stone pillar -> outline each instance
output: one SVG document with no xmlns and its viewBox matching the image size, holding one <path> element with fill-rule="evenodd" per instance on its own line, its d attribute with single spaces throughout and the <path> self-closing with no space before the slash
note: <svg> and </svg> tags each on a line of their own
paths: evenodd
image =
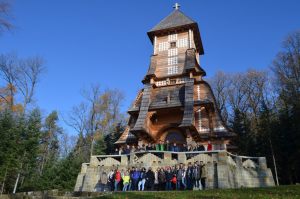
<svg viewBox="0 0 300 199">
<path fill-rule="evenodd" d="M 96 156 L 91 156 L 90 162 L 90 166 L 93 167 L 97 167 L 99 163 L 99 161 Z"/>
<path fill-rule="evenodd" d="M 127 167 L 128 165 L 128 159 L 127 155 L 122 155 L 121 158 L 121 164 L 120 165 L 124 167 Z"/>
<path fill-rule="evenodd" d="M 134 159 L 135 155 L 131 153 L 129 159 L 130 165 L 133 165 L 134 163 Z"/>
<path fill-rule="evenodd" d="M 242 163 L 242 158 L 238 156 L 236 156 L 235 161 L 236 159 L 235 163 L 236 161 L 236 171 L 235 175 L 236 175 L 235 179 L 237 186 L 237 188 L 243 187 L 245 186 L 243 182 L 243 171 L 244 169 L 242 164 L 243 162 Z"/>
<path fill-rule="evenodd" d="M 172 155 L 170 152 L 164 152 L 164 164 L 169 165 L 171 165 Z"/>
<path fill-rule="evenodd" d="M 217 172 L 218 173 L 214 175 L 217 176 L 218 180 L 218 188 L 230 188 L 228 178 L 228 174 L 229 170 L 227 162 L 227 153 L 224 151 L 222 151 L 218 153 L 218 161 L 214 162 L 217 164 L 217 168 L 215 172 Z"/>
<path fill-rule="evenodd" d="M 266 158 L 264 157 L 259 157 L 258 160 L 259 165 L 259 169 L 264 170 L 268 169 L 267 168 Z"/>
<path fill-rule="evenodd" d="M 186 154 L 184 153 L 178 153 L 178 163 L 181 163 L 186 164 L 187 158 L 186 159 Z"/>
</svg>

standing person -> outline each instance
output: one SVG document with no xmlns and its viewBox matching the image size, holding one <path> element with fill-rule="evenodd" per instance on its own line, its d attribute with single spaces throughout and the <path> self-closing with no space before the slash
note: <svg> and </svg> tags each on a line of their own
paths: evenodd
<svg viewBox="0 0 300 199">
<path fill-rule="evenodd" d="M 187 151 L 192 151 L 192 146 L 189 144 L 187 147 Z"/>
<path fill-rule="evenodd" d="M 166 140 L 165 145 L 165 151 L 170 151 L 170 145 L 169 140 Z"/>
<path fill-rule="evenodd" d="M 205 190 L 206 186 L 206 180 L 207 174 L 206 165 L 202 162 L 204 161 L 200 161 L 201 176 L 201 181 L 202 189 Z"/>
<path fill-rule="evenodd" d="M 170 167 L 167 167 L 167 169 L 165 173 L 166 183 L 166 189 L 167 191 L 171 190 L 171 181 L 173 176 L 173 172 L 172 174 Z"/>
<path fill-rule="evenodd" d="M 163 168 L 160 168 L 159 173 L 158 171 L 158 176 L 159 190 L 161 191 L 165 189 L 166 185 L 166 177 L 165 172 Z"/>
<path fill-rule="evenodd" d="M 150 143 L 148 143 L 146 147 L 146 151 L 148 151 L 152 150 L 152 147 Z"/>
<path fill-rule="evenodd" d="M 133 153 L 137 151 L 135 146 L 133 145 L 131 148 L 130 154 L 131 153 Z"/>
<path fill-rule="evenodd" d="M 130 169 L 128 169 L 129 173 L 130 179 L 128 187 L 128 191 L 131 191 L 132 189 L 133 184 L 132 181 L 132 177 L 133 173 L 135 170 L 135 168 L 133 167 Z"/>
<path fill-rule="evenodd" d="M 119 151 L 118 148 L 115 148 L 114 156 L 115 155 L 119 155 Z"/>
<path fill-rule="evenodd" d="M 179 149 L 176 143 L 174 141 L 173 145 L 172 150 L 174 152 L 179 152 Z"/>
<path fill-rule="evenodd" d="M 139 146 L 141 145 L 138 145 L 136 151 L 137 152 L 144 152 L 143 148 L 141 147 Z"/>
<path fill-rule="evenodd" d="M 176 166 L 176 175 L 177 181 L 176 186 L 176 190 L 180 190 L 181 189 L 181 185 L 183 174 L 183 172 L 182 165 L 178 166 Z"/>
<path fill-rule="evenodd" d="M 122 176 L 123 182 L 123 191 L 127 191 L 129 189 L 127 189 L 129 185 L 130 177 L 129 173 L 127 170 L 124 174 L 123 178 Z"/>
<path fill-rule="evenodd" d="M 158 188 L 159 183 L 158 178 L 159 168 L 157 168 L 154 173 L 155 180 L 154 181 L 154 188 L 157 192 L 159 190 L 159 186 Z"/>
<path fill-rule="evenodd" d="M 171 180 L 171 182 L 173 190 L 175 189 L 176 191 L 177 179 L 176 174 L 173 174 L 173 176 Z"/>
<path fill-rule="evenodd" d="M 155 144 L 155 149 L 156 151 L 160 151 L 160 142 L 162 141 L 159 141 L 159 142 Z"/>
<path fill-rule="evenodd" d="M 182 171 L 183 169 L 182 176 L 182 182 L 181 180 L 183 187 L 184 191 L 187 187 L 186 182 L 186 173 L 187 167 L 184 165 L 182 165 Z"/>
<path fill-rule="evenodd" d="M 146 147 L 145 144 L 142 144 L 141 149 L 141 151 L 146 151 Z"/>
<path fill-rule="evenodd" d="M 119 155 L 122 155 L 123 153 L 123 148 L 121 146 L 119 150 Z"/>
<path fill-rule="evenodd" d="M 124 154 L 130 154 L 130 152 L 131 150 L 129 145 L 127 145 L 124 151 Z"/>
<path fill-rule="evenodd" d="M 136 169 L 132 172 L 131 180 L 132 178 L 132 190 L 137 190 L 137 187 L 140 176 L 140 172 L 138 168 L 134 168 Z"/>
<path fill-rule="evenodd" d="M 193 186 L 193 168 L 190 162 L 188 165 L 188 167 L 186 171 L 186 176 L 187 188 L 188 190 L 192 190 Z"/>
<path fill-rule="evenodd" d="M 207 150 L 208 151 L 212 151 L 212 145 L 210 141 L 208 141 Z"/>
<path fill-rule="evenodd" d="M 155 176 L 154 172 L 153 172 L 151 167 L 150 166 L 146 174 L 146 185 L 147 189 L 153 191 L 154 189 Z"/>
<path fill-rule="evenodd" d="M 119 170 L 117 168 L 115 171 L 115 178 L 114 187 L 114 191 L 118 191 L 118 187 L 121 180 L 121 174 Z"/>
<path fill-rule="evenodd" d="M 141 171 L 139 180 L 138 185 L 138 190 L 140 191 L 144 191 L 145 184 L 146 180 L 146 169 L 143 167 Z"/>
<path fill-rule="evenodd" d="M 164 143 L 161 141 L 160 140 L 159 150 L 161 151 L 165 151 L 166 150 L 165 147 Z"/>
<path fill-rule="evenodd" d="M 187 146 L 186 144 L 183 144 L 182 149 L 181 151 L 184 152 L 188 151 Z"/>
<path fill-rule="evenodd" d="M 200 143 L 199 145 L 198 143 L 198 151 L 205 151 L 205 147 Z"/>
<path fill-rule="evenodd" d="M 113 191 L 114 189 L 114 182 L 115 174 L 113 169 L 111 169 L 111 170 L 108 174 L 108 182 L 110 187 L 110 191 Z"/>
<path fill-rule="evenodd" d="M 153 143 L 151 146 L 151 150 L 156 150 L 156 145 Z"/>
<path fill-rule="evenodd" d="M 200 181 L 200 168 L 197 163 L 197 161 L 194 165 L 193 170 L 193 185 L 196 190 L 197 190 L 201 187 L 199 185 Z"/>
<path fill-rule="evenodd" d="M 119 186 L 120 190 L 123 190 L 123 184 L 124 186 L 123 180 L 123 176 L 124 178 L 125 173 L 124 169 L 121 169 L 120 173 L 121 175 L 121 179 L 119 183 Z"/>
</svg>

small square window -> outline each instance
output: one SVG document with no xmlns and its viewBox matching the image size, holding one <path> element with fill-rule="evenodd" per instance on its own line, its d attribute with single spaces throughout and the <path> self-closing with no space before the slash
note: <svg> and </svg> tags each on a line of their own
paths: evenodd
<svg viewBox="0 0 300 199">
<path fill-rule="evenodd" d="M 170 42 L 170 48 L 176 48 L 176 42 Z"/>
</svg>

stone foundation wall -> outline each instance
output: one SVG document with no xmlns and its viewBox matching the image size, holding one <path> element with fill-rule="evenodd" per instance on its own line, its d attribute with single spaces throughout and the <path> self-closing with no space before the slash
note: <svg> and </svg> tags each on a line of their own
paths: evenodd
<svg viewBox="0 0 300 199">
<path fill-rule="evenodd" d="M 203 161 L 206 165 L 207 173 L 206 184 L 208 189 L 219 188 L 229 188 L 252 187 L 259 187 L 274 186 L 275 184 L 271 170 L 267 166 L 265 157 L 252 157 L 238 156 L 231 154 L 226 151 L 179 152 L 168 152 L 148 151 L 146 152 L 138 152 L 127 155 L 110 155 L 92 156 L 90 163 L 83 163 L 81 171 L 78 176 L 74 191 L 79 191 L 92 192 L 97 191 L 96 188 L 98 181 L 100 177 L 100 173 L 104 170 L 108 173 L 113 168 L 117 168 L 120 170 L 124 169 L 125 170 L 130 167 L 150 167 L 154 170 L 159 167 L 171 166 L 182 163 L 185 164 Z"/>
</svg>

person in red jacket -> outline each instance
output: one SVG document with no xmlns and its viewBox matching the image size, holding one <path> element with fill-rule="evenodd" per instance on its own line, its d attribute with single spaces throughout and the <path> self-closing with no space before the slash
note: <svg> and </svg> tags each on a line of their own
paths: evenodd
<svg viewBox="0 0 300 199">
<path fill-rule="evenodd" d="M 118 191 L 118 185 L 121 180 L 121 174 L 119 170 L 117 168 L 115 171 L 115 178 L 114 189 L 115 187 L 114 191 Z"/>
<path fill-rule="evenodd" d="M 171 180 L 173 190 L 176 189 L 177 181 L 177 179 L 176 174 L 174 174 Z"/>
<path fill-rule="evenodd" d="M 210 141 L 208 141 L 207 151 L 212 151 L 212 145 Z"/>
</svg>

